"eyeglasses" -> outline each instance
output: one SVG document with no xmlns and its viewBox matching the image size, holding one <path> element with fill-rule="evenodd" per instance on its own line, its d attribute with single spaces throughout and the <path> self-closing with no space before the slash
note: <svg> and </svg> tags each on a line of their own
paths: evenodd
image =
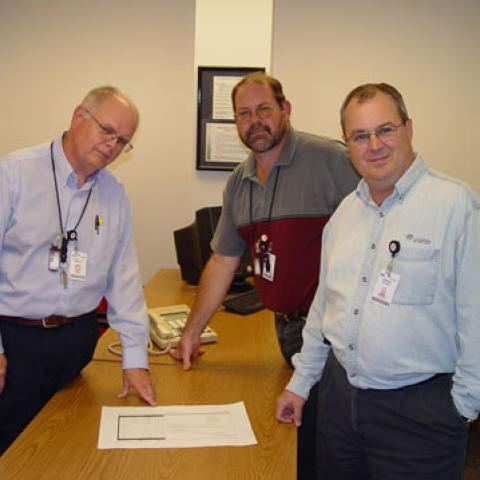
<svg viewBox="0 0 480 480">
<path fill-rule="evenodd" d="M 374 135 L 376 136 L 378 140 L 385 144 L 388 144 L 396 139 L 397 131 L 401 126 L 404 126 L 404 121 L 398 125 L 392 123 L 388 123 L 381 125 L 373 130 L 369 131 L 357 131 L 345 140 L 352 144 L 355 148 L 359 149 L 363 149 L 367 148 L 371 136 Z"/>
<path fill-rule="evenodd" d="M 134 147 L 131 143 L 129 138 L 120 135 L 112 128 L 101 123 L 88 109 L 84 108 L 85 112 L 93 119 L 101 131 L 101 134 L 105 137 L 105 141 L 115 140 L 117 144 L 121 146 L 122 150 L 125 152 L 131 151 Z"/>
<path fill-rule="evenodd" d="M 262 104 L 256 108 L 254 112 L 256 117 L 263 120 L 269 118 L 272 114 L 274 110 L 273 106 L 269 104 Z M 243 123 L 250 121 L 252 117 L 252 110 L 245 108 L 241 108 L 235 113 L 235 117 L 238 122 Z"/>
</svg>

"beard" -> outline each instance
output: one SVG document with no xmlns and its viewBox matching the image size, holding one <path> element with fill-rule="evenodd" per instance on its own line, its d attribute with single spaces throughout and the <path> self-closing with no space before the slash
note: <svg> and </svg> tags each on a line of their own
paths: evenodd
<svg viewBox="0 0 480 480">
<path fill-rule="evenodd" d="M 257 123 L 251 125 L 247 132 L 243 135 L 240 136 L 241 140 L 247 148 L 256 153 L 263 153 L 272 149 L 280 143 L 286 133 L 287 127 L 285 123 L 280 124 L 277 130 L 273 132 L 270 126 L 261 124 L 257 122 Z"/>
</svg>

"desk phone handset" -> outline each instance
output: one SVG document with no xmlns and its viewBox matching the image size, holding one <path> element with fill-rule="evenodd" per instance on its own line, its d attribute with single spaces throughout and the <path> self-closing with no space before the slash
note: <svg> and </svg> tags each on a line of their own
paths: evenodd
<svg viewBox="0 0 480 480">
<path fill-rule="evenodd" d="M 188 316 L 190 312 L 190 308 L 186 305 L 172 305 L 174 306 L 152 308 L 148 310 L 150 321 L 150 333 L 152 341 L 162 350 L 168 349 L 176 346 L 179 342 Z M 208 325 L 200 336 L 201 343 L 209 343 L 217 341 L 218 336 Z"/>
</svg>

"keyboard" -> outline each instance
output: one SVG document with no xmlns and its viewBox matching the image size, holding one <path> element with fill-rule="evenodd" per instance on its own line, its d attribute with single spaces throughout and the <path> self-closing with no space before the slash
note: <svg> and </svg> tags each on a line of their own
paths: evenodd
<svg viewBox="0 0 480 480">
<path fill-rule="evenodd" d="M 264 306 L 258 296 L 256 289 L 253 289 L 246 292 L 237 295 L 224 301 L 223 305 L 227 311 L 244 315 L 250 314 L 258 311 L 264 308 Z"/>
</svg>

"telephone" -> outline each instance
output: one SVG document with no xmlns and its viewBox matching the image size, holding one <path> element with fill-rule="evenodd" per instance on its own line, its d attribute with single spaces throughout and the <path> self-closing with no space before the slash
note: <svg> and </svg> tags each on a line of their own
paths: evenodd
<svg viewBox="0 0 480 480">
<path fill-rule="evenodd" d="M 186 304 L 163 307 L 152 308 L 148 310 L 150 325 L 150 336 L 151 340 L 148 346 L 148 351 L 150 354 L 157 355 L 165 354 L 169 349 L 178 345 L 188 316 L 191 310 Z M 217 334 L 214 330 L 207 326 L 200 336 L 201 343 L 209 343 L 216 342 L 218 338 Z M 114 342 L 108 345 L 108 350 L 112 353 L 116 355 L 122 356 L 122 352 L 117 348 L 121 346 L 120 342 Z M 157 350 L 153 348 L 152 341 L 158 348 Z"/>
<path fill-rule="evenodd" d="M 186 305 L 181 305 L 152 308 L 148 310 L 150 321 L 150 335 L 153 342 L 160 348 L 162 353 L 178 345 L 188 316 L 190 312 L 190 308 Z M 218 335 L 214 330 L 207 326 L 200 336 L 201 343 L 209 343 L 217 341 Z"/>
</svg>

